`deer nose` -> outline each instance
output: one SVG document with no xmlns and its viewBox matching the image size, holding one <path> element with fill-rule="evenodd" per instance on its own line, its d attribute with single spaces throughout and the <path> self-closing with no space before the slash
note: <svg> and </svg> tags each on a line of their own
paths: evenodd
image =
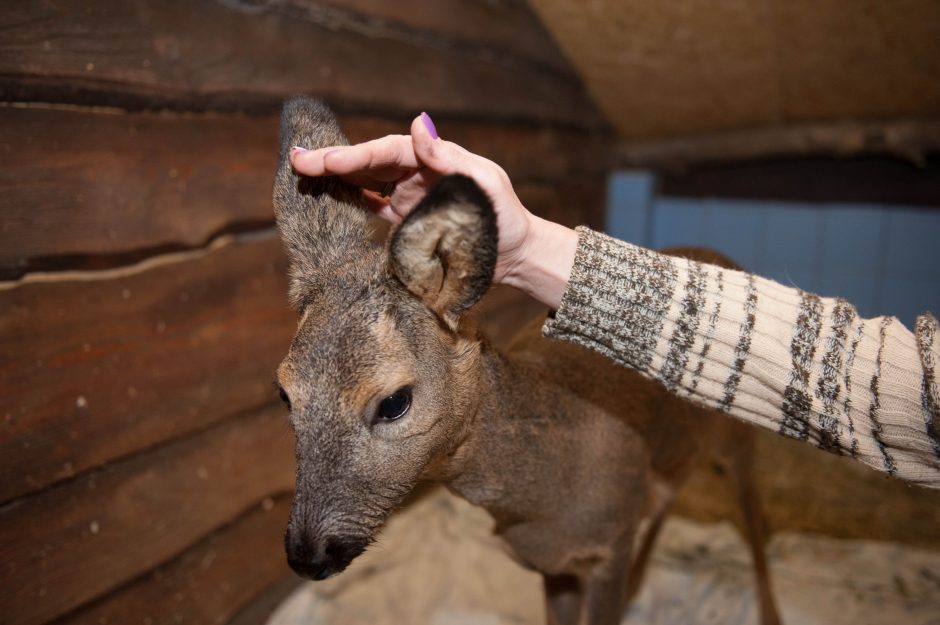
<svg viewBox="0 0 940 625">
<path fill-rule="evenodd" d="M 368 539 L 352 536 L 328 537 L 321 540 L 301 539 L 295 542 L 288 537 L 287 552 L 289 566 L 299 575 L 315 581 L 327 579 L 341 572 L 359 555 L 363 552 L 368 544 Z"/>
</svg>

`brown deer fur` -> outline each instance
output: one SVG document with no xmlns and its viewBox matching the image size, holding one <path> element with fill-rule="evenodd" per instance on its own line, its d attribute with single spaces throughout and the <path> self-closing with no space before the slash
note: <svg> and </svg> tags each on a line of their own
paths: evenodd
<svg viewBox="0 0 940 625">
<path fill-rule="evenodd" d="M 284 105 L 281 158 L 275 184 L 274 203 L 278 224 L 291 261 L 291 297 L 301 315 L 296 336 L 278 372 L 296 436 L 298 469 L 295 500 L 285 540 L 290 564 L 301 574 L 320 580 L 342 571 L 370 543 L 392 509 L 421 481 L 440 481 L 458 495 L 488 510 L 515 559 L 544 576 L 549 623 L 618 624 L 628 599 L 635 593 L 653 541 L 674 495 L 700 453 L 714 449 L 739 488 L 756 568 L 763 625 L 777 623 L 763 552 L 764 532 L 748 473 L 752 439 L 746 426 L 679 400 L 656 385 L 584 348 L 542 338 L 536 321 L 503 354 L 476 333 L 466 311 L 485 293 L 492 279 L 497 236 L 491 203 L 470 179 L 446 177 L 391 235 L 386 250 L 370 244 L 356 190 L 333 178 L 307 179 L 293 174 L 286 155 L 293 144 L 309 148 L 346 143 L 328 109 L 315 101 L 298 97 Z M 385 398 L 410 396 L 410 408 L 398 419 L 381 419 Z"/>
</svg>

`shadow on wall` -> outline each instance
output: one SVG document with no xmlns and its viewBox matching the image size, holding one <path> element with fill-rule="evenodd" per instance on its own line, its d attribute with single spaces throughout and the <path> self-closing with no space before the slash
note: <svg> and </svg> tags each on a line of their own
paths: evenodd
<svg viewBox="0 0 940 625">
<path fill-rule="evenodd" d="M 647 171 L 620 171 L 610 177 L 608 191 L 608 231 L 612 236 L 653 248 L 686 245 L 710 247 L 724 253 L 757 274 L 825 296 L 842 296 L 855 305 L 863 316 L 895 315 L 910 329 L 918 315 L 927 310 L 940 315 L 940 209 L 886 204 L 781 201 L 711 198 L 680 198 L 657 194 L 655 174 Z"/>
</svg>

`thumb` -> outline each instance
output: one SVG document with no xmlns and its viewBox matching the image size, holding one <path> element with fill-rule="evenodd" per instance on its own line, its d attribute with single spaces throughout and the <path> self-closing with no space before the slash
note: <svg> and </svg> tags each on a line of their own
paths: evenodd
<svg viewBox="0 0 940 625">
<path fill-rule="evenodd" d="M 423 112 L 414 119 L 411 126 L 411 134 L 414 152 L 419 161 L 432 170 L 441 174 L 449 174 L 458 170 L 465 156 L 457 145 L 440 139 L 433 122 L 428 114 Z"/>
</svg>

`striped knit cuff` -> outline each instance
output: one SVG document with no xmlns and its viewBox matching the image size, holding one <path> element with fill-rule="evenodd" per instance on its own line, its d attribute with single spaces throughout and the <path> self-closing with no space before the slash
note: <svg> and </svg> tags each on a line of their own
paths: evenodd
<svg viewBox="0 0 940 625">
<path fill-rule="evenodd" d="M 579 243 L 569 282 L 558 310 L 543 326 L 543 335 L 580 344 L 643 373 L 647 373 L 676 287 L 677 271 L 671 259 L 646 249 L 620 241 L 582 226 L 577 228 Z"/>
</svg>

